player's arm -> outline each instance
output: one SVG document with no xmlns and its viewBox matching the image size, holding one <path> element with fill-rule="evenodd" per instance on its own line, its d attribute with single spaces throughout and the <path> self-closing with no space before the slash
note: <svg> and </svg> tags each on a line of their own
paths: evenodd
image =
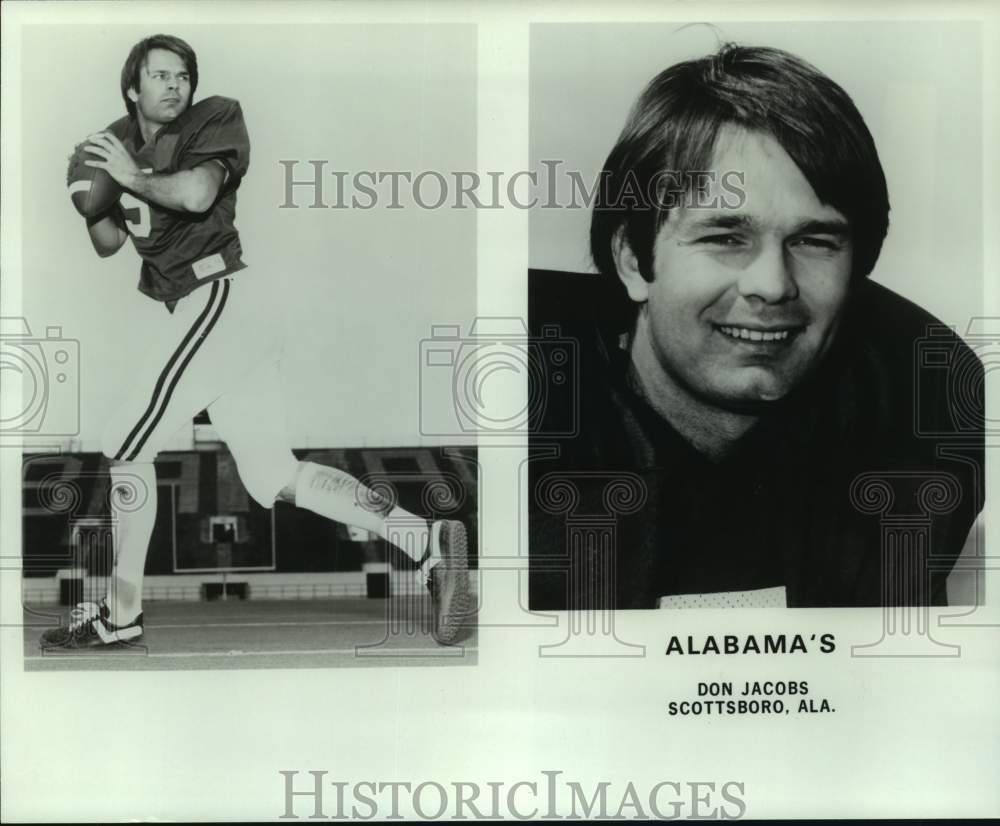
<svg viewBox="0 0 1000 826">
<path fill-rule="evenodd" d="M 146 200 L 172 210 L 199 213 L 207 211 L 215 201 L 226 177 L 226 168 L 220 162 L 207 162 L 190 169 L 168 174 L 142 172 L 118 137 L 108 132 L 103 132 L 90 137 L 88 151 L 100 156 L 103 160 L 86 160 L 86 165 L 105 169 L 120 185 Z"/>
<path fill-rule="evenodd" d="M 100 257 L 104 258 L 112 255 L 120 249 L 128 238 L 128 234 L 123 225 L 116 204 L 112 209 L 100 215 L 94 216 L 86 219 L 88 231 L 92 245 Z"/>
<path fill-rule="evenodd" d="M 225 179 L 226 172 L 223 166 L 216 162 L 208 162 L 189 170 L 184 170 L 169 174 L 160 174 L 139 172 L 126 187 L 145 200 L 153 202 L 170 209 L 194 213 L 205 213 L 213 204 Z"/>
</svg>

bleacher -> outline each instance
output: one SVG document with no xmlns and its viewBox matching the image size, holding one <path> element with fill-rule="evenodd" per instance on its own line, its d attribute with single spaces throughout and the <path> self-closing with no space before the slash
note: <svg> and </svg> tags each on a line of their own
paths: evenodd
<svg viewBox="0 0 1000 826">
<path fill-rule="evenodd" d="M 143 600 L 200 600 L 226 598 L 293 600 L 413 594 L 422 589 L 408 557 L 381 539 L 281 502 L 266 510 L 253 501 L 241 484 L 232 457 L 221 443 L 212 450 L 165 451 L 155 462 L 159 507 L 147 558 Z M 109 482 L 107 460 L 95 453 L 25 455 L 23 470 L 23 596 L 25 603 L 71 603 L 103 597 L 111 568 L 113 524 L 108 502 Z M 474 449 L 412 448 L 358 448 L 297 451 L 297 457 L 341 468 L 373 487 L 390 487 L 402 507 L 425 518 L 458 518 L 470 527 L 470 566 L 475 566 L 477 468 Z"/>
</svg>

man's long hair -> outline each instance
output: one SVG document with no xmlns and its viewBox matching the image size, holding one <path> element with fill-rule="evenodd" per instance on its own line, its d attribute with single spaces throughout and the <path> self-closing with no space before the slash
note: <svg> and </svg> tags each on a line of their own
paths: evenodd
<svg viewBox="0 0 1000 826">
<path fill-rule="evenodd" d="M 804 60 L 778 49 L 726 44 L 714 55 L 673 65 L 652 79 L 634 104 L 624 128 L 603 169 L 592 215 L 590 239 L 592 257 L 600 273 L 617 278 L 613 247 L 615 235 L 621 231 L 635 256 L 644 279 L 652 281 L 655 238 L 672 205 L 659 198 L 632 198 L 636 191 L 644 194 L 666 176 L 691 183 L 693 174 L 710 170 L 720 130 L 730 126 L 772 136 L 792 158 L 821 201 L 841 211 L 851 224 L 854 249 L 853 276 L 866 277 L 875 265 L 888 228 L 889 204 L 885 178 L 872 136 L 855 105 L 843 89 Z"/>
<path fill-rule="evenodd" d="M 136 115 L 136 104 L 128 98 L 129 88 L 139 92 L 141 71 L 146 64 L 149 52 L 155 49 L 160 49 L 172 52 L 182 59 L 190 76 L 191 102 L 193 102 L 198 82 L 198 70 L 196 54 L 189 44 L 180 38 L 172 35 L 156 34 L 139 41 L 131 50 L 126 60 L 121 73 L 121 92 L 128 113 L 133 119 Z"/>
</svg>

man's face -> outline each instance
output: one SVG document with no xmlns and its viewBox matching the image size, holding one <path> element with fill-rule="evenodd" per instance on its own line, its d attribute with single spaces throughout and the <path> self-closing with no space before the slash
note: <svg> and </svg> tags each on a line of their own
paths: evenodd
<svg viewBox="0 0 1000 826">
<path fill-rule="evenodd" d="M 182 58 L 170 51 L 161 49 L 153 49 L 148 53 L 145 65 L 140 70 L 140 81 L 138 93 L 134 88 L 128 91 L 129 98 L 136 103 L 137 110 L 147 122 L 161 125 L 171 122 L 187 108 L 191 95 L 190 76 Z"/>
<path fill-rule="evenodd" d="M 631 355 L 645 389 L 658 393 L 684 393 L 713 406 L 736 410 L 785 397 L 804 377 L 830 347 L 848 295 L 852 261 L 850 233 L 846 218 L 837 210 L 821 203 L 802 173 L 781 146 L 769 135 L 730 128 L 720 134 L 714 161 L 715 182 L 727 171 L 743 172 L 745 200 L 741 206 L 683 207 L 672 210 L 658 233 L 654 248 L 654 277 L 651 283 L 622 275 L 632 300 L 647 301 L 641 310 Z M 733 193 L 719 192 L 734 206 Z"/>
</svg>

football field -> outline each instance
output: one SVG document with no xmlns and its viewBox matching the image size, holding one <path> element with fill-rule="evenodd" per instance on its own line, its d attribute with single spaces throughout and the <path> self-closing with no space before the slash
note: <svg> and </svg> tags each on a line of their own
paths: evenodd
<svg viewBox="0 0 1000 826">
<path fill-rule="evenodd" d="M 303 600 L 149 601 L 144 606 L 144 635 L 137 644 L 95 649 L 42 651 L 39 645 L 40 634 L 64 620 L 66 609 L 55 605 L 27 605 L 24 611 L 24 662 L 26 671 L 61 670 L 177 670 L 472 665 L 476 662 L 475 616 L 468 619 L 466 629 L 455 646 L 439 646 L 430 635 L 431 604 L 428 597 L 400 597 L 383 600 L 356 598 Z"/>
</svg>

